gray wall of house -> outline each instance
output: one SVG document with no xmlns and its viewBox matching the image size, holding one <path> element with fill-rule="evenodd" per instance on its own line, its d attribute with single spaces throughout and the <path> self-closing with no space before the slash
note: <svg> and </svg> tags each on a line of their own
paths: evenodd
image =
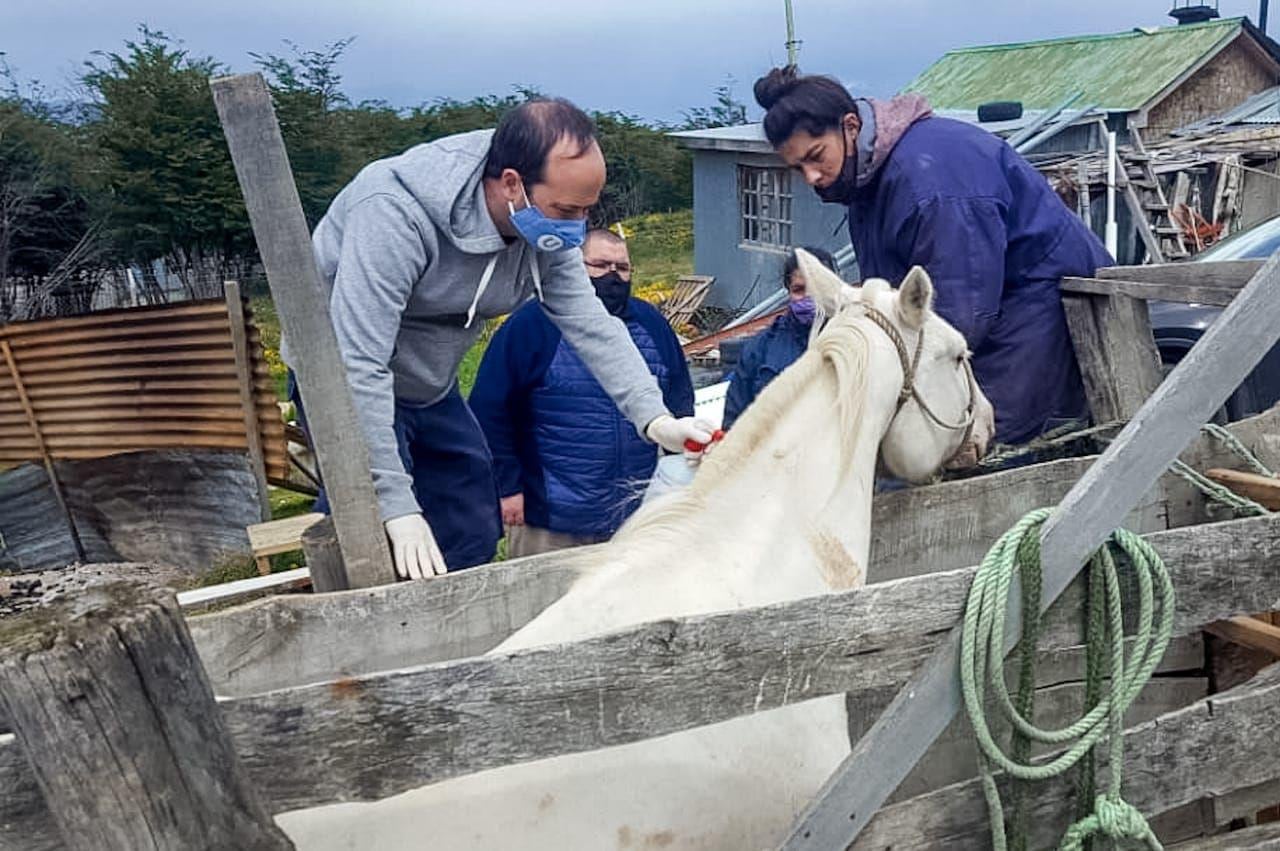
<svg viewBox="0 0 1280 851">
<path fill-rule="evenodd" d="M 694 151 L 694 204 L 695 272 L 716 277 L 707 305 L 743 310 L 759 302 L 781 285 L 781 276 L 786 250 L 741 244 L 741 210 L 738 192 L 738 165 L 782 167 L 781 161 L 774 156 L 742 152 Z M 843 207 L 821 203 L 811 189 L 794 174 L 791 179 L 793 240 L 796 245 L 814 245 L 833 252 L 849 243 Z M 845 268 L 845 278 L 851 278 L 853 270 Z"/>
</svg>

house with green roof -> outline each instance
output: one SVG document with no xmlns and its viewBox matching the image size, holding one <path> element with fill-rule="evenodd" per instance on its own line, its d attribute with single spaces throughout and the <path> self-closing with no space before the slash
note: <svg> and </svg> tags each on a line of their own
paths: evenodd
<svg viewBox="0 0 1280 851">
<path fill-rule="evenodd" d="M 1148 140 L 1229 109 L 1280 82 L 1280 47 L 1243 17 L 1164 27 L 1140 27 L 1119 33 L 1077 36 L 1011 44 L 963 48 L 948 52 L 904 88 L 924 95 L 938 110 L 975 110 L 982 104 L 997 101 L 1017 101 L 1027 110 L 1049 109 L 1080 92 L 1079 106 L 1092 105 L 1121 120 L 1113 123 L 1114 129 L 1139 128 Z"/>
<path fill-rule="evenodd" d="M 1079 94 L 1049 138 L 1030 140 L 1024 150 L 1029 155 L 1095 150 L 1104 144 L 1098 121 L 1100 111 L 1124 144 L 1130 127 L 1139 128 L 1145 141 L 1225 113 L 1280 83 L 1280 47 L 1245 18 L 1207 20 L 1164 27 L 1140 27 L 1116 33 L 957 49 L 945 54 L 916 77 L 904 90 L 923 93 L 940 116 L 968 121 L 1006 137 L 1022 131 Z M 849 244 L 842 207 L 820 203 L 813 192 L 785 168 L 768 143 L 759 124 L 672 133 L 677 142 L 694 153 L 695 271 L 717 278 L 707 303 L 729 309 L 749 308 L 778 291 L 783 262 L 790 246 L 815 245 L 851 259 L 841 270 L 851 279 L 858 275 L 855 259 L 845 250 Z M 997 101 L 1018 102 L 1021 116 L 1007 120 L 980 122 L 977 108 Z M 1216 17 L 1216 9 L 1198 5 L 1175 13 L 1202 10 Z M 1127 214 L 1121 210 L 1122 232 L 1128 233 Z M 1136 261 L 1122 250 L 1123 260 Z"/>
</svg>

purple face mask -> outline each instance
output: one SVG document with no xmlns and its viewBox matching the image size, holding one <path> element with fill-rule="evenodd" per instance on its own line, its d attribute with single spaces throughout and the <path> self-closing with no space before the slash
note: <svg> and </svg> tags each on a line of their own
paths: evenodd
<svg viewBox="0 0 1280 851">
<path fill-rule="evenodd" d="M 809 325 L 813 323 L 816 312 L 816 306 L 811 297 L 806 297 L 796 300 L 789 301 L 789 308 L 792 315 L 795 319 L 803 324 Z"/>
</svg>

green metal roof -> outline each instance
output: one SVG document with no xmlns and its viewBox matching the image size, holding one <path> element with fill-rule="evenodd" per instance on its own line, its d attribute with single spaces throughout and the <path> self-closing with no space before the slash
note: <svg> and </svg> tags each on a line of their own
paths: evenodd
<svg viewBox="0 0 1280 851">
<path fill-rule="evenodd" d="M 1121 111 L 1140 109 L 1200 60 L 1218 51 L 1243 31 L 1244 18 L 1233 18 L 1197 24 L 1139 29 L 1113 34 L 1072 37 L 1023 43 L 961 49 L 948 52 L 904 89 L 925 95 L 934 107 L 948 109 L 974 109 L 982 103 L 999 100 L 1021 101 L 1026 109 L 1051 109 L 1079 90 L 1084 93 L 1077 106 L 1095 104 L 1103 108 Z"/>
</svg>

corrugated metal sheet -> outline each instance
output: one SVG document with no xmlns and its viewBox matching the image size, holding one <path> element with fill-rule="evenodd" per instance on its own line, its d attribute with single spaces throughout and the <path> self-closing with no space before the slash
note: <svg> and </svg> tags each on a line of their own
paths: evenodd
<svg viewBox="0 0 1280 851">
<path fill-rule="evenodd" d="M 221 299 L 184 304 L 103 312 L 79 317 L 9 324 L 0 328 L 0 341 L 6 341 L 50 456 L 55 459 L 83 459 L 145 449 L 249 449 L 227 306 Z M 252 362 L 255 406 L 268 477 L 283 479 L 287 471 L 283 426 L 257 332 L 249 323 L 247 333 Z M 0 357 L 0 466 L 42 459 L 37 441 L 9 365 Z"/>
<path fill-rule="evenodd" d="M 1218 115 L 1191 124 L 1178 129 L 1174 135 L 1194 134 L 1199 132 L 1241 125 L 1268 125 L 1280 123 L 1280 85 L 1253 95 L 1240 104 Z"/>
<path fill-rule="evenodd" d="M 1143 108 L 1160 92 L 1200 60 L 1219 51 L 1244 30 L 1242 17 L 1200 24 L 1140 29 L 1115 34 L 1073 37 L 1026 43 L 960 49 L 946 54 L 905 88 L 925 95 L 936 108 L 975 109 L 982 103 L 999 100 L 1020 100 L 1027 109 L 1049 109 L 1076 91 L 1082 91 L 1084 100 L 1109 111 L 1128 111 Z"/>
</svg>

